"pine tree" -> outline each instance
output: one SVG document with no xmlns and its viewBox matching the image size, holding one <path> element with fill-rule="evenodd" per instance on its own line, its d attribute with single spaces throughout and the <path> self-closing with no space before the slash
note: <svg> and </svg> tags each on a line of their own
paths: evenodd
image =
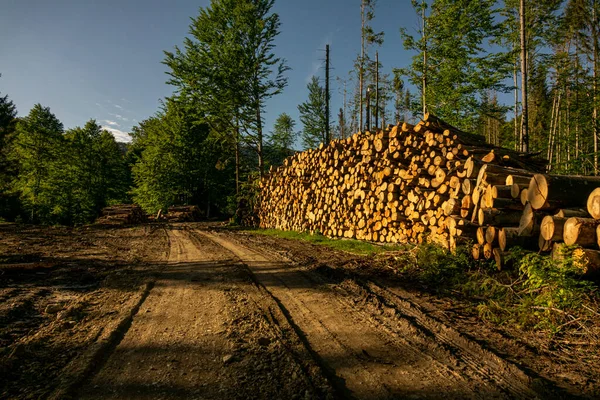
<svg viewBox="0 0 600 400">
<path fill-rule="evenodd" d="M 325 112 L 325 89 L 320 85 L 317 77 L 313 76 L 307 86 L 309 92 L 307 101 L 299 105 L 298 108 L 300 115 L 300 120 L 303 124 L 302 137 L 305 149 L 315 148 L 321 143 L 325 143 L 327 130 Z"/>
<path fill-rule="evenodd" d="M 13 155 L 19 166 L 19 174 L 14 186 L 20 194 L 24 208 L 28 211 L 30 220 L 34 222 L 39 221 L 44 222 L 44 218 L 51 213 L 52 204 L 48 199 L 48 194 L 52 189 L 47 179 L 59 156 L 59 152 L 64 140 L 62 136 L 63 126 L 49 108 L 36 104 L 27 116 L 23 118 L 17 123 Z"/>
<path fill-rule="evenodd" d="M 18 202 L 16 196 L 14 196 L 10 189 L 11 181 L 16 177 L 16 163 L 11 161 L 9 156 L 11 144 L 14 138 L 13 134 L 15 129 L 17 112 L 15 104 L 9 99 L 7 95 L 0 96 L 0 218 L 6 218 L 13 219 L 18 211 Z"/>
<path fill-rule="evenodd" d="M 282 163 L 284 159 L 294 153 L 292 147 L 296 138 L 297 134 L 295 130 L 296 123 L 291 116 L 282 112 L 276 120 L 268 142 L 272 154 L 270 156 L 271 163 L 278 165 Z"/>
</svg>

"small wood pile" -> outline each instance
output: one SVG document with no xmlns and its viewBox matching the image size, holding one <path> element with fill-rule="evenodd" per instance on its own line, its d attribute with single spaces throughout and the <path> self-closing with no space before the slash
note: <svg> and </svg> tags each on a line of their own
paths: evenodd
<svg viewBox="0 0 600 400">
<path fill-rule="evenodd" d="M 173 206 L 169 207 L 167 212 L 166 217 L 169 222 L 193 222 L 200 221 L 203 217 L 202 213 L 198 206 L 194 205 L 187 205 L 183 206 Z"/>
<path fill-rule="evenodd" d="M 552 213 L 562 213 L 560 218 L 580 217 L 575 225 L 585 233 L 594 229 L 593 243 L 597 247 L 595 230 L 599 224 L 587 214 L 575 213 L 574 207 L 581 207 L 593 190 L 600 185 L 600 180 L 589 177 L 560 177 L 540 174 L 545 171 L 545 161 L 532 156 L 486 144 L 482 137 L 463 132 L 428 113 L 416 126 L 405 123 L 375 132 L 360 132 L 346 139 L 335 140 L 314 150 L 298 153 L 285 160 L 282 166 L 271 169 L 261 182 L 261 196 L 256 210 L 260 227 L 287 230 L 320 232 L 327 236 L 390 243 L 421 243 L 426 240 L 438 243 L 451 250 L 459 243 L 474 240 L 472 254 L 475 259 L 495 259 L 499 269 L 506 263 L 506 250 L 515 245 L 531 248 L 552 249 L 562 232 L 541 241 L 541 218 Z M 585 242 L 579 234 L 574 242 L 590 249 L 591 241 Z M 600 218 L 600 192 L 597 200 L 591 200 Z M 540 202 L 534 195 L 539 192 L 547 201 Z M 544 192 L 544 184 L 553 190 Z M 592 258 L 586 250 L 585 257 Z"/>
<path fill-rule="evenodd" d="M 103 208 L 101 213 L 101 217 L 96 220 L 97 224 L 109 224 L 116 225 L 137 224 L 142 223 L 147 221 L 147 216 L 139 205 L 131 204 L 120 204 Z"/>
</svg>

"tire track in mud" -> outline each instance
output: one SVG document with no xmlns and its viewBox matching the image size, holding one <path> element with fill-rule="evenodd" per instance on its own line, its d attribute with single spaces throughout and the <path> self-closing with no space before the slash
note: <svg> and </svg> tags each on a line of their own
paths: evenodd
<svg viewBox="0 0 600 400">
<path fill-rule="evenodd" d="M 307 398 L 332 398 L 332 391 L 309 356 L 302 354 L 302 345 L 288 334 L 282 317 L 278 317 L 266 297 L 258 293 L 246 270 L 218 245 L 203 237 L 192 233 L 183 225 L 174 225 L 168 230 L 170 250 L 168 263 L 157 275 L 154 286 L 134 317 L 128 329 L 92 379 L 80 389 L 77 398 L 88 399 L 102 399 L 201 398 L 205 399 L 292 398 L 297 395 Z"/>
<path fill-rule="evenodd" d="M 311 351 L 320 358 L 320 362 L 330 369 L 353 397 L 366 399 L 405 398 L 469 398 L 476 399 L 509 398 L 548 398 L 548 393 L 538 393 L 531 379 L 516 366 L 487 351 L 450 328 L 429 317 L 409 302 L 396 297 L 375 285 L 365 287 L 346 281 L 339 285 L 330 284 L 284 261 L 278 256 L 264 256 L 264 249 L 256 250 L 242 245 L 221 234 L 196 231 L 227 249 L 247 265 L 257 279 L 273 296 L 305 337 Z"/>
</svg>

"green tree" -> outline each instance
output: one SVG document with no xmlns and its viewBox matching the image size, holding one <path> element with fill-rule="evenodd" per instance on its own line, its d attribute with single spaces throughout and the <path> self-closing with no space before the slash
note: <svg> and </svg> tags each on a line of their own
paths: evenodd
<svg viewBox="0 0 600 400">
<path fill-rule="evenodd" d="M 302 138 L 305 149 L 315 148 L 321 143 L 325 143 L 327 128 L 326 123 L 325 108 L 326 94 L 324 88 L 320 85 L 317 77 L 313 76 L 307 86 L 309 92 L 307 101 L 299 105 L 298 108 L 300 115 L 300 120 L 303 125 Z"/>
<path fill-rule="evenodd" d="M 264 168 L 263 153 L 263 111 L 266 100 L 280 93 L 287 84 L 284 74 L 288 69 L 284 61 L 273 54 L 275 37 L 279 34 L 280 21 L 278 14 L 270 12 L 275 0 L 212 0 L 210 7 L 201 8 L 199 16 L 192 20 L 190 28 L 191 38 L 186 38 L 183 51 L 177 47 L 174 53 L 166 52 L 165 64 L 170 68 L 170 84 L 177 86 L 180 99 L 189 101 L 203 113 L 212 130 L 219 134 L 222 140 L 236 148 L 236 186 L 239 190 L 240 143 L 249 143 L 256 151 L 258 158 L 258 169 L 262 172 Z"/>
<path fill-rule="evenodd" d="M 0 96 L 0 151 L 4 146 L 4 140 L 6 136 L 14 131 L 14 127 L 17 114 L 17 110 L 15 104 L 8 98 L 8 94 L 4 96 Z"/>
<path fill-rule="evenodd" d="M 369 50 L 372 45 L 382 45 L 384 38 L 384 32 L 375 32 L 370 22 L 374 19 L 377 0 L 361 0 L 361 50 L 355 61 L 354 69 L 357 77 L 358 85 L 355 101 L 359 109 L 359 117 L 358 119 L 359 129 L 363 129 L 363 113 L 366 94 L 366 89 L 369 85 L 369 80 L 366 74 L 372 61 L 369 55 Z"/>
<path fill-rule="evenodd" d="M 226 199 L 230 192 L 233 182 L 226 176 L 232 173 L 228 166 L 232 164 L 228 144 L 223 142 L 191 107 L 187 101 L 171 97 L 157 115 L 141 122 L 135 130 L 133 148 L 138 149 L 138 154 L 132 169 L 135 186 L 132 191 L 134 200 L 147 211 L 153 213 L 175 204 L 196 204 L 206 209 L 208 213 L 212 205 L 216 205 L 219 210 L 224 210 L 226 206 Z"/>
<path fill-rule="evenodd" d="M 52 204 L 48 200 L 48 193 L 52 191 L 51 185 L 47 178 L 59 157 L 59 152 L 64 140 L 62 136 L 63 126 L 49 108 L 36 104 L 27 116 L 21 119 L 17 124 L 13 155 L 18 164 L 19 174 L 14 187 L 19 192 L 24 208 L 28 211 L 31 222 L 41 221 L 51 213 Z"/>
<path fill-rule="evenodd" d="M 276 120 L 268 142 L 268 144 L 271 150 L 271 163 L 278 165 L 282 163 L 284 159 L 294 153 L 292 147 L 296 138 L 297 134 L 295 130 L 296 123 L 292 117 L 285 113 L 281 113 Z"/>
<path fill-rule="evenodd" d="M 95 120 L 89 120 L 83 128 L 78 127 L 68 130 L 65 135 L 66 142 L 63 146 L 57 163 L 61 167 L 50 170 L 49 181 L 53 182 L 54 190 L 49 195 L 52 205 L 52 218 L 64 224 L 79 224 L 91 222 L 96 218 L 102 208 L 109 204 L 123 202 L 127 200 L 128 171 L 124 156 L 113 136 L 98 125 Z"/>
<path fill-rule="evenodd" d="M 10 161 L 9 157 L 11 144 L 14 137 L 13 133 L 15 128 L 17 112 L 16 107 L 6 94 L 5 96 L 0 96 L 0 217 L 13 219 L 18 211 L 18 198 L 10 191 L 11 181 L 16 177 L 16 163 Z"/>
<path fill-rule="evenodd" d="M 432 2 L 430 15 L 425 17 L 426 2 L 414 2 L 426 27 L 420 39 L 413 38 L 404 31 L 401 31 L 405 47 L 416 51 L 411 68 L 402 70 L 411 83 L 422 88 L 423 94 L 422 98 L 427 110 L 445 119 L 452 124 L 475 130 L 483 93 L 487 90 L 504 91 L 508 89 L 502 84 L 508 73 L 505 53 L 489 53 L 486 48 L 499 33 L 499 25 L 495 20 L 494 6 L 495 0 L 476 1 L 472 0 L 436 0 Z"/>
</svg>

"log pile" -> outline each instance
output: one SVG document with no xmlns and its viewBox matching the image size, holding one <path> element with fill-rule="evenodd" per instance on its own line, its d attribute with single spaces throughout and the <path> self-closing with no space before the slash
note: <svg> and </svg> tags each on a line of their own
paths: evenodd
<svg viewBox="0 0 600 400">
<path fill-rule="evenodd" d="M 194 222 L 199 221 L 203 218 L 203 214 L 197 205 L 185 205 L 183 206 L 173 206 L 169 207 L 167 212 L 166 217 L 169 222 Z"/>
<path fill-rule="evenodd" d="M 147 221 L 147 216 L 139 205 L 129 204 L 121 204 L 103 208 L 101 212 L 101 216 L 95 221 L 99 224 L 120 225 L 139 224 Z"/>
<path fill-rule="evenodd" d="M 433 241 L 451 250 L 459 243 L 473 240 L 472 254 L 475 259 L 494 259 L 499 269 L 505 267 L 507 250 L 514 245 L 536 250 L 557 252 L 558 243 L 575 243 L 583 246 L 582 264 L 591 265 L 600 259 L 596 232 L 600 221 L 600 190 L 594 191 L 600 184 L 600 179 L 588 177 L 567 177 L 544 175 L 545 162 L 531 155 L 491 146 L 481 137 L 462 132 L 430 114 L 415 126 L 405 123 L 375 132 L 360 132 L 346 139 L 333 140 L 329 144 L 291 156 L 280 167 L 274 168 L 261 180 L 261 195 L 256 210 L 261 228 L 318 232 L 330 237 L 347 238 L 386 243 L 419 243 Z M 590 211 L 575 209 L 587 207 Z"/>
</svg>

